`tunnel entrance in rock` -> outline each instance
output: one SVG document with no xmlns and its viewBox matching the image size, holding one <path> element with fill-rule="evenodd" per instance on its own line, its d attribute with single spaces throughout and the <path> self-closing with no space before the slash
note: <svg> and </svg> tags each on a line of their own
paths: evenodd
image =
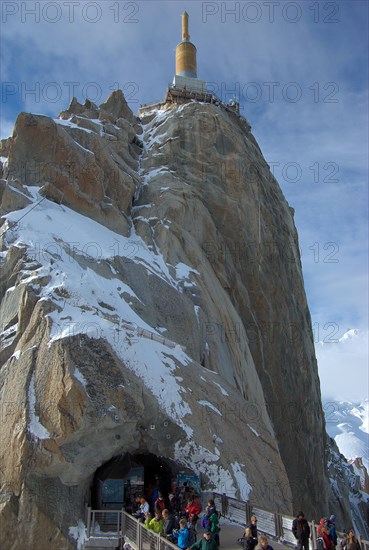
<svg viewBox="0 0 369 550">
<path fill-rule="evenodd" d="M 171 492 L 173 483 L 177 483 L 179 471 L 178 467 L 174 461 L 157 456 L 151 453 L 138 453 L 134 454 L 126 453 L 113 458 L 98 468 L 95 473 L 91 490 L 91 505 L 93 509 L 125 509 L 130 512 L 135 498 L 139 496 L 145 496 L 151 506 L 155 496 L 159 490 L 166 496 Z"/>
</svg>

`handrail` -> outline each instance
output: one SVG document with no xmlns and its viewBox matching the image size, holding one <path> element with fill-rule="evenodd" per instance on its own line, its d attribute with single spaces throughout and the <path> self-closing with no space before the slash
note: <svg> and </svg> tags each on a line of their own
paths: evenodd
<svg viewBox="0 0 369 550">
<path fill-rule="evenodd" d="M 106 537 L 111 538 L 115 536 L 118 544 L 122 544 L 123 538 L 136 550 L 143 550 L 145 543 L 150 542 L 150 548 L 157 550 L 178 550 L 178 547 L 163 536 L 147 529 L 142 523 L 124 510 L 111 510 L 107 509 L 93 510 L 89 506 L 87 510 L 86 529 L 87 540 L 91 537 L 98 538 Z M 292 532 L 292 516 L 264 510 L 248 503 L 216 492 L 206 492 L 202 493 L 203 500 L 207 494 L 209 498 L 213 498 L 222 516 L 238 523 L 244 527 L 250 520 L 252 514 L 258 515 L 258 530 L 286 546 L 295 547 L 295 539 Z M 317 526 L 314 521 L 309 522 L 311 530 L 311 538 L 313 550 L 317 548 Z M 362 550 L 369 550 L 369 542 L 359 536 L 358 539 Z M 343 533 L 337 532 L 339 540 L 343 538 Z"/>
<path fill-rule="evenodd" d="M 261 514 L 273 516 L 274 523 L 270 518 L 269 523 L 264 517 L 264 521 L 258 522 L 258 530 L 288 546 L 295 547 L 296 542 L 292 532 L 292 523 L 295 518 L 291 516 L 261 509 L 246 502 L 217 492 L 209 492 L 202 495 L 211 494 L 214 501 L 220 505 L 221 514 L 226 518 L 237 522 L 243 525 L 247 524 L 250 520 L 251 515 L 255 513 L 255 515 Z M 314 521 L 308 522 L 310 527 L 313 550 L 316 550 L 318 534 L 317 531 L 318 527 Z M 358 539 L 361 546 L 362 550 L 369 550 L 369 541 L 362 538 L 359 534 Z M 238 503 L 234 508 L 233 512 L 242 510 L 244 516 L 244 521 L 237 521 L 237 513 L 232 514 L 232 503 Z M 345 536 L 343 532 L 337 531 L 338 540 L 342 540 Z M 274 524 L 274 529 L 269 528 Z M 288 527 L 288 523 L 291 527 Z"/>
<path fill-rule="evenodd" d="M 92 538 L 96 539 L 111 538 L 116 537 L 118 544 L 122 545 L 123 538 L 127 542 L 136 550 L 143 550 L 144 542 L 150 542 L 150 548 L 155 548 L 155 550 L 178 550 L 178 546 L 172 543 L 161 534 L 157 534 L 147 529 L 145 525 L 124 510 L 112 510 L 106 509 L 94 510 L 88 507 L 87 512 L 86 543 L 88 546 L 88 540 Z M 115 523 L 103 522 L 104 516 L 109 519 L 109 515 L 115 517 Z M 108 528 L 105 532 L 102 528 Z"/>
</svg>

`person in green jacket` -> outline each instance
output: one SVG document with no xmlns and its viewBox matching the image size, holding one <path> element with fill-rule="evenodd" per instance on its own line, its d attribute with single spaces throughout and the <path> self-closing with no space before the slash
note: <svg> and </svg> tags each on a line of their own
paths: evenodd
<svg viewBox="0 0 369 550">
<path fill-rule="evenodd" d="M 220 543 L 219 536 L 219 531 L 220 531 L 218 515 L 216 511 L 215 511 L 208 517 L 210 524 L 210 529 L 209 529 L 212 535 L 212 537 L 215 541 L 218 547 L 219 547 Z"/>
<path fill-rule="evenodd" d="M 201 539 L 190 547 L 190 550 L 218 550 L 218 547 L 210 531 L 206 531 Z"/>
<path fill-rule="evenodd" d="M 145 517 L 144 522 L 143 522 L 145 527 L 148 529 L 149 528 L 149 524 L 152 519 L 152 516 L 150 512 L 147 512 L 144 517 Z"/>
<path fill-rule="evenodd" d="M 156 511 L 155 513 L 155 517 L 150 521 L 148 525 L 148 529 L 153 531 L 157 534 L 163 533 L 164 531 L 163 527 L 164 523 L 164 519 L 162 517 L 161 511 Z"/>
</svg>

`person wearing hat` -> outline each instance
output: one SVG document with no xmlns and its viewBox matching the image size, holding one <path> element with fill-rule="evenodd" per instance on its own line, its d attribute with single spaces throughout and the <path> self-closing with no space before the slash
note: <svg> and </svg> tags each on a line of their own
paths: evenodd
<svg viewBox="0 0 369 550">
<path fill-rule="evenodd" d="M 297 541 L 297 549 L 300 550 L 304 549 L 305 550 L 309 550 L 309 543 L 310 529 L 309 525 L 307 521 L 304 517 L 303 511 L 299 511 L 297 515 L 292 524 L 292 531 Z"/>
<path fill-rule="evenodd" d="M 208 530 L 209 531 L 205 531 L 202 538 L 191 546 L 189 550 L 218 550 L 218 547 L 215 541 L 212 536 L 212 533 Z"/>
</svg>

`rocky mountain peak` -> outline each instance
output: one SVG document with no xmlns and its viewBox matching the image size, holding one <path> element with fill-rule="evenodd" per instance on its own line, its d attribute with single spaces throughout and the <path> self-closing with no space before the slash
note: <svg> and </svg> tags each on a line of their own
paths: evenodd
<svg viewBox="0 0 369 550">
<path fill-rule="evenodd" d="M 67 539 L 68 527 L 83 519 L 85 503 L 94 499 L 97 470 L 122 457 L 160 462 L 174 476 L 181 470 L 201 476 L 204 487 L 245 499 L 262 508 L 292 513 L 298 506 L 311 518 L 328 513 L 328 473 L 324 461 L 326 438 L 309 311 L 304 290 L 296 229 L 291 211 L 246 122 L 221 106 L 194 102 L 149 109 L 140 121 L 132 114 L 121 91 L 115 91 L 101 106 L 73 101 L 58 119 L 23 113 L 19 114 L 12 139 L 2 143 L 3 173 L 0 195 L 2 212 L 0 312 L 2 317 L 0 388 L 2 404 L 8 411 L 0 428 L 2 439 L 10 443 L 0 449 L 1 481 L 7 495 L 0 506 L 0 513 L 6 527 L 1 536 L 19 549 L 26 536 L 32 541 L 47 541 L 58 525 L 61 540 Z M 319 486 L 319 495 L 309 489 Z"/>
</svg>

